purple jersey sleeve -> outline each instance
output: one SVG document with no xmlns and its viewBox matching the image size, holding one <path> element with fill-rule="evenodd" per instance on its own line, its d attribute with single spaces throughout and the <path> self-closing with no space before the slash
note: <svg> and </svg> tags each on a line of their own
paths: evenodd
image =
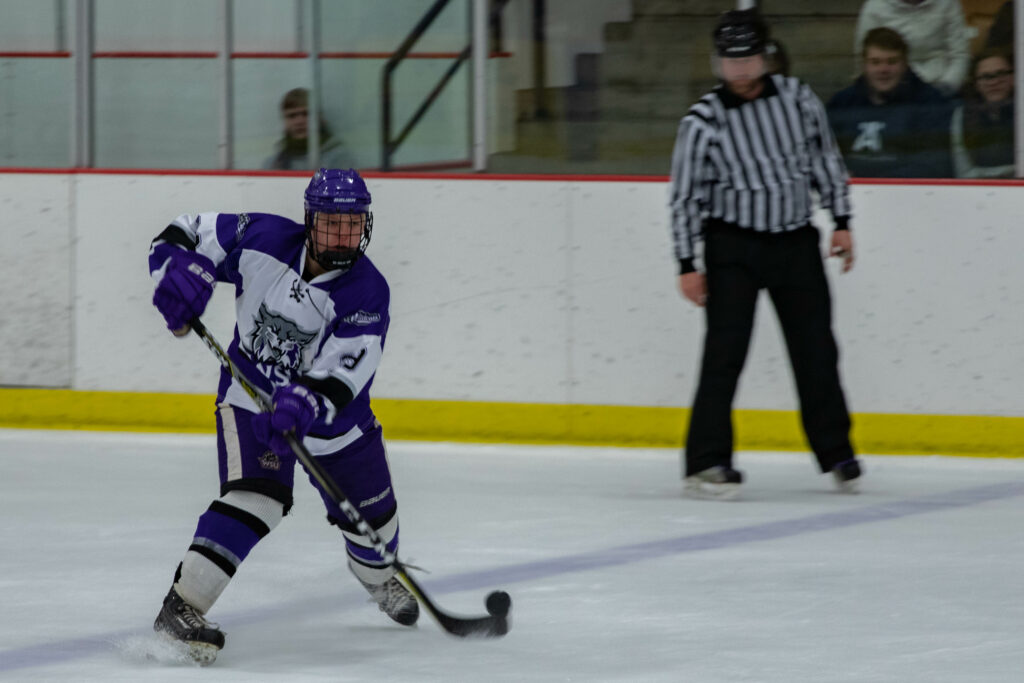
<svg viewBox="0 0 1024 683">
<path fill-rule="evenodd" d="M 174 219 L 152 242 L 149 257 L 150 272 L 158 281 L 166 268 L 167 261 L 174 249 L 185 249 L 197 252 L 211 259 L 215 265 L 219 266 L 238 242 L 249 219 L 245 213 L 239 215 L 210 213 L 183 214 Z M 223 274 L 218 267 L 218 280 L 224 281 Z"/>
</svg>

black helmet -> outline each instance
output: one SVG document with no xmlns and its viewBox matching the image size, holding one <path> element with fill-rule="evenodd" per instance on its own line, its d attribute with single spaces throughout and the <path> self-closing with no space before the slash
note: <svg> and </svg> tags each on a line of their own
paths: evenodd
<svg viewBox="0 0 1024 683">
<path fill-rule="evenodd" d="M 713 33 L 713 41 L 716 54 L 720 57 L 745 57 L 763 53 L 768 39 L 768 28 L 757 9 L 747 9 L 745 10 L 730 10 L 722 15 Z"/>
</svg>

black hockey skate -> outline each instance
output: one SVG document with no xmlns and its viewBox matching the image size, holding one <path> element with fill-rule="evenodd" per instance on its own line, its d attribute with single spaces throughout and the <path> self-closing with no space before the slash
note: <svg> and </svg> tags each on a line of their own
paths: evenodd
<svg viewBox="0 0 1024 683">
<path fill-rule="evenodd" d="M 154 623 L 154 631 L 186 645 L 188 656 L 201 666 L 206 666 L 214 662 L 220 649 L 224 647 L 225 637 L 216 624 L 209 623 L 198 610 L 185 602 L 172 586 L 164 600 L 162 608 Z"/>
<path fill-rule="evenodd" d="M 859 480 L 862 474 L 862 469 L 859 462 L 856 458 L 852 458 L 839 463 L 831 470 L 837 487 L 840 492 L 847 493 L 856 493 L 858 489 Z"/>
<path fill-rule="evenodd" d="M 415 597 L 396 577 L 392 577 L 382 584 L 375 585 L 367 583 L 360 578 L 360 582 L 378 605 L 379 609 L 396 622 L 405 626 L 411 626 L 415 624 L 419 615 L 419 608 Z"/>
<path fill-rule="evenodd" d="M 695 498 L 725 500 L 735 498 L 743 481 L 743 474 L 739 471 L 735 470 L 728 466 L 718 465 L 685 477 L 684 482 L 684 495 Z"/>
</svg>

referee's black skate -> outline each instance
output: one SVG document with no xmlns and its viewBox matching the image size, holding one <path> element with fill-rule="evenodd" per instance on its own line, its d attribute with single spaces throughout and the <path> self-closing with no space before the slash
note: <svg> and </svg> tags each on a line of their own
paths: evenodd
<svg viewBox="0 0 1024 683">
<path fill-rule="evenodd" d="M 224 647 L 225 637 L 216 625 L 207 621 L 199 610 L 185 602 L 172 586 L 164 600 L 162 608 L 154 623 L 154 631 L 186 645 L 189 658 L 202 666 L 206 666 L 214 662 L 220 649 Z"/>
<path fill-rule="evenodd" d="M 396 577 L 392 577 L 382 584 L 370 584 L 357 577 L 368 592 L 381 611 L 388 615 L 394 621 L 405 626 L 411 626 L 415 624 L 419 616 L 419 607 L 415 597 Z"/>
<path fill-rule="evenodd" d="M 728 466 L 718 465 L 695 473 L 684 478 L 684 494 L 689 497 L 705 499 L 728 500 L 735 498 L 743 481 L 743 473 Z"/>
<path fill-rule="evenodd" d="M 845 493 L 857 493 L 860 478 L 862 474 L 862 469 L 859 461 L 855 458 L 851 458 L 835 465 L 831 471 L 836 485 L 839 491 Z"/>
</svg>

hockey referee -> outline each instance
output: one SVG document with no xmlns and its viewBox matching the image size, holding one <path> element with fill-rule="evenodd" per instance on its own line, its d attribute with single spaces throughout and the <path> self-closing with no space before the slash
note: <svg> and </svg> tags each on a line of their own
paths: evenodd
<svg viewBox="0 0 1024 683">
<path fill-rule="evenodd" d="M 838 373 L 838 352 L 831 328 L 831 303 L 816 226 L 811 224 L 813 191 L 835 220 L 829 253 L 841 259 L 843 273 L 853 266 L 848 176 L 819 98 L 799 79 L 767 74 L 764 52 L 769 30 L 756 9 L 726 11 L 713 33 L 713 64 L 720 83 L 691 107 L 681 121 L 673 153 L 670 192 L 671 222 L 681 294 L 706 312 L 706 331 L 701 369 L 685 444 L 684 493 L 701 498 L 733 498 L 744 478 L 733 466 L 732 404 L 749 345 L 759 290 L 767 289 L 782 327 L 799 394 L 803 426 L 822 472 L 831 472 L 840 490 L 853 491 L 861 470 L 849 437 L 851 424 Z M 699 244 L 703 243 L 702 270 L 695 263 Z"/>
</svg>

